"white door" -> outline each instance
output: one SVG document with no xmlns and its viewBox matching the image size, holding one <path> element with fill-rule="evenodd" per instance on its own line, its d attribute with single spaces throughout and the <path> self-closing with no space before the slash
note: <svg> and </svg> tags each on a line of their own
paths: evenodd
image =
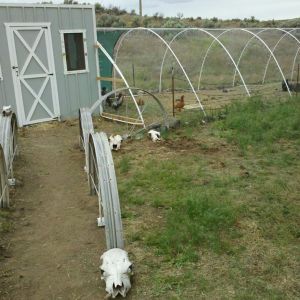
<svg viewBox="0 0 300 300">
<path fill-rule="evenodd" d="M 50 23 L 5 23 L 10 55 L 10 60 L 11 64 L 13 81 L 16 99 L 19 124 L 21 126 L 55 119 L 60 116 L 58 94 L 53 55 L 50 27 Z"/>
</svg>

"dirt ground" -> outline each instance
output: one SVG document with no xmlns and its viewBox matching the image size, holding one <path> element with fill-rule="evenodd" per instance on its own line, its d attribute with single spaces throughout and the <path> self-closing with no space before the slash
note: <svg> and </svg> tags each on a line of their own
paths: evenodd
<svg viewBox="0 0 300 300">
<path fill-rule="evenodd" d="M 78 123 L 64 122 L 63 123 L 43 124 L 22 129 L 19 135 L 19 143 L 20 154 L 16 161 L 15 168 L 16 178 L 22 181 L 21 186 L 17 186 L 12 197 L 14 231 L 8 235 L 9 243 L 6 258 L 0 262 L 0 299 L 39 299 L 103 299 L 105 295 L 104 284 L 100 279 L 99 264 L 99 257 L 105 250 L 105 239 L 104 230 L 96 227 L 97 210 L 97 198 L 89 196 L 86 174 L 84 172 L 84 153 L 79 149 L 78 140 Z"/>
</svg>

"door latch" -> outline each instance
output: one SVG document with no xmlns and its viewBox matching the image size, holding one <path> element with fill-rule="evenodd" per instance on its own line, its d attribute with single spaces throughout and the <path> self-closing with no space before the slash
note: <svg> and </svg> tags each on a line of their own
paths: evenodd
<svg viewBox="0 0 300 300">
<path fill-rule="evenodd" d="M 18 73 L 18 66 L 12 66 L 12 69 L 16 71 L 16 76 L 20 75 Z"/>
</svg>

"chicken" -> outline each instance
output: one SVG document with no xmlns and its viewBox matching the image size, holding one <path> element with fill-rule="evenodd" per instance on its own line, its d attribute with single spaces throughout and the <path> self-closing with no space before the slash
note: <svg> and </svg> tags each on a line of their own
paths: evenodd
<svg viewBox="0 0 300 300">
<path fill-rule="evenodd" d="M 142 98 L 138 98 L 137 103 L 139 107 L 145 106 L 144 105 L 144 100 Z"/>
<path fill-rule="evenodd" d="M 124 97 L 122 93 L 119 93 L 117 98 L 113 101 L 112 106 L 115 110 L 119 110 L 117 109 L 122 105 L 123 101 L 123 97 Z"/>
<path fill-rule="evenodd" d="M 180 112 L 182 108 L 183 109 L 185 105 L 184 99 L 184 95 L 182 95 L 180 99 L 176 99 L 176 103 L 174 107 L 176 109 Z"/>
</svg>

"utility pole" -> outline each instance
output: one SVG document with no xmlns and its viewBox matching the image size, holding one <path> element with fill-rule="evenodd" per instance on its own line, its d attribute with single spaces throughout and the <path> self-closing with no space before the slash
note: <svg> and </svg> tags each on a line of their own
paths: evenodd
<svg viewBox="0 0 300 300">
<path fill-rule="evenodd" d="M 139 0 L 139 14 L 141 18 L 142 16 L 142 0 Z"/>
</svg>

